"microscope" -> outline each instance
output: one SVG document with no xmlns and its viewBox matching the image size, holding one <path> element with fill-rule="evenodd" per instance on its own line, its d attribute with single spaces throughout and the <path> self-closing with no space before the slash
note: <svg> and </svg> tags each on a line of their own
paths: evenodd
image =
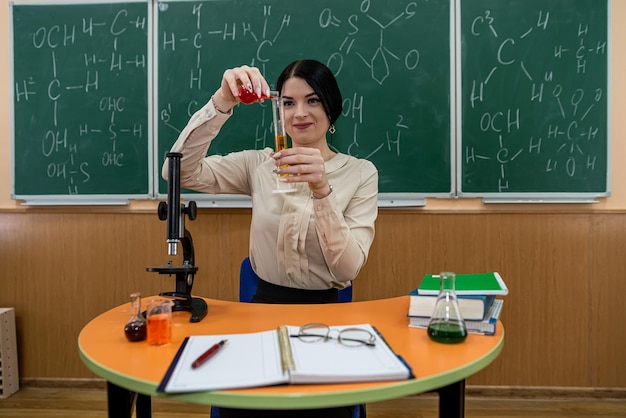
<svg viewBox="0 0 626 418">
<path fill-rule="evenodd" d="M 158 295 L 174 298 L 172 311 L 186 311 L 191 312 L 190 322 L 198 322 L 206 316 L 208 307 L 203 299 L 190 296 L 195 275 L 198 269 L 195 265 L 195 260 L 193 242 L 191 234 L 185 227 L 185 214 L 193 221 L 197 216 L 197 207 L 195 201 L 190 201 L 187 207 L 181 202 L 180 169 L 180 161 L 183 154 L 171 152 L 167 154 L 169 174 L 168 189 L 168 202 L 160 202 L 157 211 L 159 219 L 167 222 L 167 236 L 168 256 L 177 255 L 177 248 L 180 241 L 183 251 L 183 261 L 182 266 L 173 266 L 171 261 L 164 265 L 153 267 L 147 267 L 147 271 L 161 274 L 176 275 L 176 290 L 172 292 L 162 292 Z"/>
</svg>

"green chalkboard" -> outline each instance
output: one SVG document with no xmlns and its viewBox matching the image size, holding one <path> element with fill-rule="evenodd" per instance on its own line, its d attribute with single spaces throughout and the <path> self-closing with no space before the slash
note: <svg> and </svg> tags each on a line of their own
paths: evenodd
<svg viewBox="0 0 626 418">
<path fill-rule="evenodd" d="M 151 67 L 149 60 L 149 4 L 144 2 L 73 3 L 16 3 L 11 5 L 13 122 L 12 129 L 12 193 L 14 198 L 53 196 L 66 201 L 89 196 L 105 199 L 122 196 L 147 198 L 152 192 L 149 102 L 149 75 Z"/>
<path fill-rule="evenodd" d="M 225 69 L 245 64 L 259 67 L 271 86 L 285 66 L 292 60 L 310 58 L 326 63 L 337 77 L 344 100 L 344 111 L 337 124 L 337 131 L 330 143 L 335 150 L 372 161 L 379 169 L 379 192 L 392 194 L 413 193 L 432 196 L 441 195 L 449 196 L 453 191 L 451 115 L 452 55 L 451 4 L 449 0 L 384 1 L 322 0 L 303 2 L 288 0 L 227 0 L 223 1 L 160 1 L 155 11 L 158 119 L 157 172 L 170 148 L 192 114 L 204 104 L 218 87 Z M 232 151 L 273 147 L 270 109 L 267 105 L 240 105 L 211 146 L 210 153 L 224 154 Z M 168 188 L 161 179 L 157 192 L 164 194 Z"/>
<path fill-rule="evenodd" d="M 370 160 L 379 168 L 381 194 L 391 196 L 529 197 L 600 196 L 609 195 L 609 13 L 609 0 L 384 0 L 318 0 L 304 4 L 287 0 L 157 1 L 73 2 L 64 0 L 48 2 L 18 2 L 10 6 L 12 119 L 11 134 L 12 196 L 19 200 L 39 197 L 70 201 L 80 199 L 154 198 L 168 191 L 159 174 L 164 157 L 191 115 L 212 96 L 225 69 L 243 64 L 259 66 L 271 85 L 288 62 L 311 57 L 326 63 L 337 76 L 344 98 L 344 112 L 330 141 L 334 150 Z M 209 151 L 218 154 L 273 145 L 269 105 L 237 106 L 237 110 Z"/>
<path fill-rule="evenodd" d="M 608 0 L 465 0 L 460 2 L 460 63 L 462 124 L 458 176 L 459 187 L 461 195 L 500 196 L 520 196 L 607 195 L 609 182 L 608 151 L 609 147 L 608 126 L 609 87 L 608 82 Z"/>
</svg>

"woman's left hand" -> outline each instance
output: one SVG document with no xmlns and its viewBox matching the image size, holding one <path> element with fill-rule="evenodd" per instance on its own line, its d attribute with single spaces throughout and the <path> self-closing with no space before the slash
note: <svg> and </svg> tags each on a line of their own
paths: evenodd
<svg viewBox="0 0 626 418">
<path fill-rule="evenodd" d="M 326 175 L 324 159 L 319 149 L 315 148 L 299 147 L 295 147 L 286 149 L 272 155 L 276 162 L 276 167 L 275 172 L 278 174 L 290 174 L 290 176 L 282 178 L 288 183 L 303 182 L 307 182 L 312 192 L 314 197 L 321 198 L 330 194 L 330 186 Z"/>
</svg>

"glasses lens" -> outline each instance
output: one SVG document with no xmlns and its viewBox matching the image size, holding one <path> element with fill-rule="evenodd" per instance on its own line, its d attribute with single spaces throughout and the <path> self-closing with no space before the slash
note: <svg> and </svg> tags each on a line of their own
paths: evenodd
<svg viewBox="0 0 626 418">
<path fill-rule="evenodd" d="M 370 345 L 374 345 L 375 338 L 369 331 L 361 329 L 355 328 L 347 328 L 342 331 L 339 335 L 339 340 L 343 345 L 350 346 Z"/>
<path fill-rule="evenodd" d="M 324 340 L 328 335 L 329 331 L 329 327 L 323 324 L 308 324 L 301 327 L 298 336 L 301 341 L 306 342 L 316 342 Z"/>
</svg>

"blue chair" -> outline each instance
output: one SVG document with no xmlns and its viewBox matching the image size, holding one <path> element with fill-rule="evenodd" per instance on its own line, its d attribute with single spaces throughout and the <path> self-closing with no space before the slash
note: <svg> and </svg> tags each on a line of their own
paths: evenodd
<svg viewBox="0 0 626 418">
<path fill-rule="evenodd" d="M 242 262 L 240 268 L 240 277 L 239 300 L 241 302 L 250 302 L 252 299 L 256 291 L 258 281 L 258 277 L 252 268 L 250 260 L 247 256 Z"/>
<path fill-rule="evenodd" d="M 250 260 L 247 256 L 241 263 L 240 272 L 240 279 L 239 300 L 242 302 L 250 302 L 256 291 L 258 281 L 258 277 L 252 268 Z M 339 302 L 352 302 L 352 286 L 339 290 Z"/>
<path fill-rule="evenodd" d="M 258 283 L 258 278 L 251 265 L 250 259 L 247 257 L 241 262 L 240 273 L 240 279 L 239 300 L 242 302 L 250 302 L 255 294 Z M 339 291 L 339 302 L 352 302 L 352 286 Z M 366 413 L 365 404 L 360 404 L 355 407 L 352 418 L 366 418 Z M 219 409 L 218 407 L 211 407 L 211 418 L 220 418 Z"/>
</svg>

